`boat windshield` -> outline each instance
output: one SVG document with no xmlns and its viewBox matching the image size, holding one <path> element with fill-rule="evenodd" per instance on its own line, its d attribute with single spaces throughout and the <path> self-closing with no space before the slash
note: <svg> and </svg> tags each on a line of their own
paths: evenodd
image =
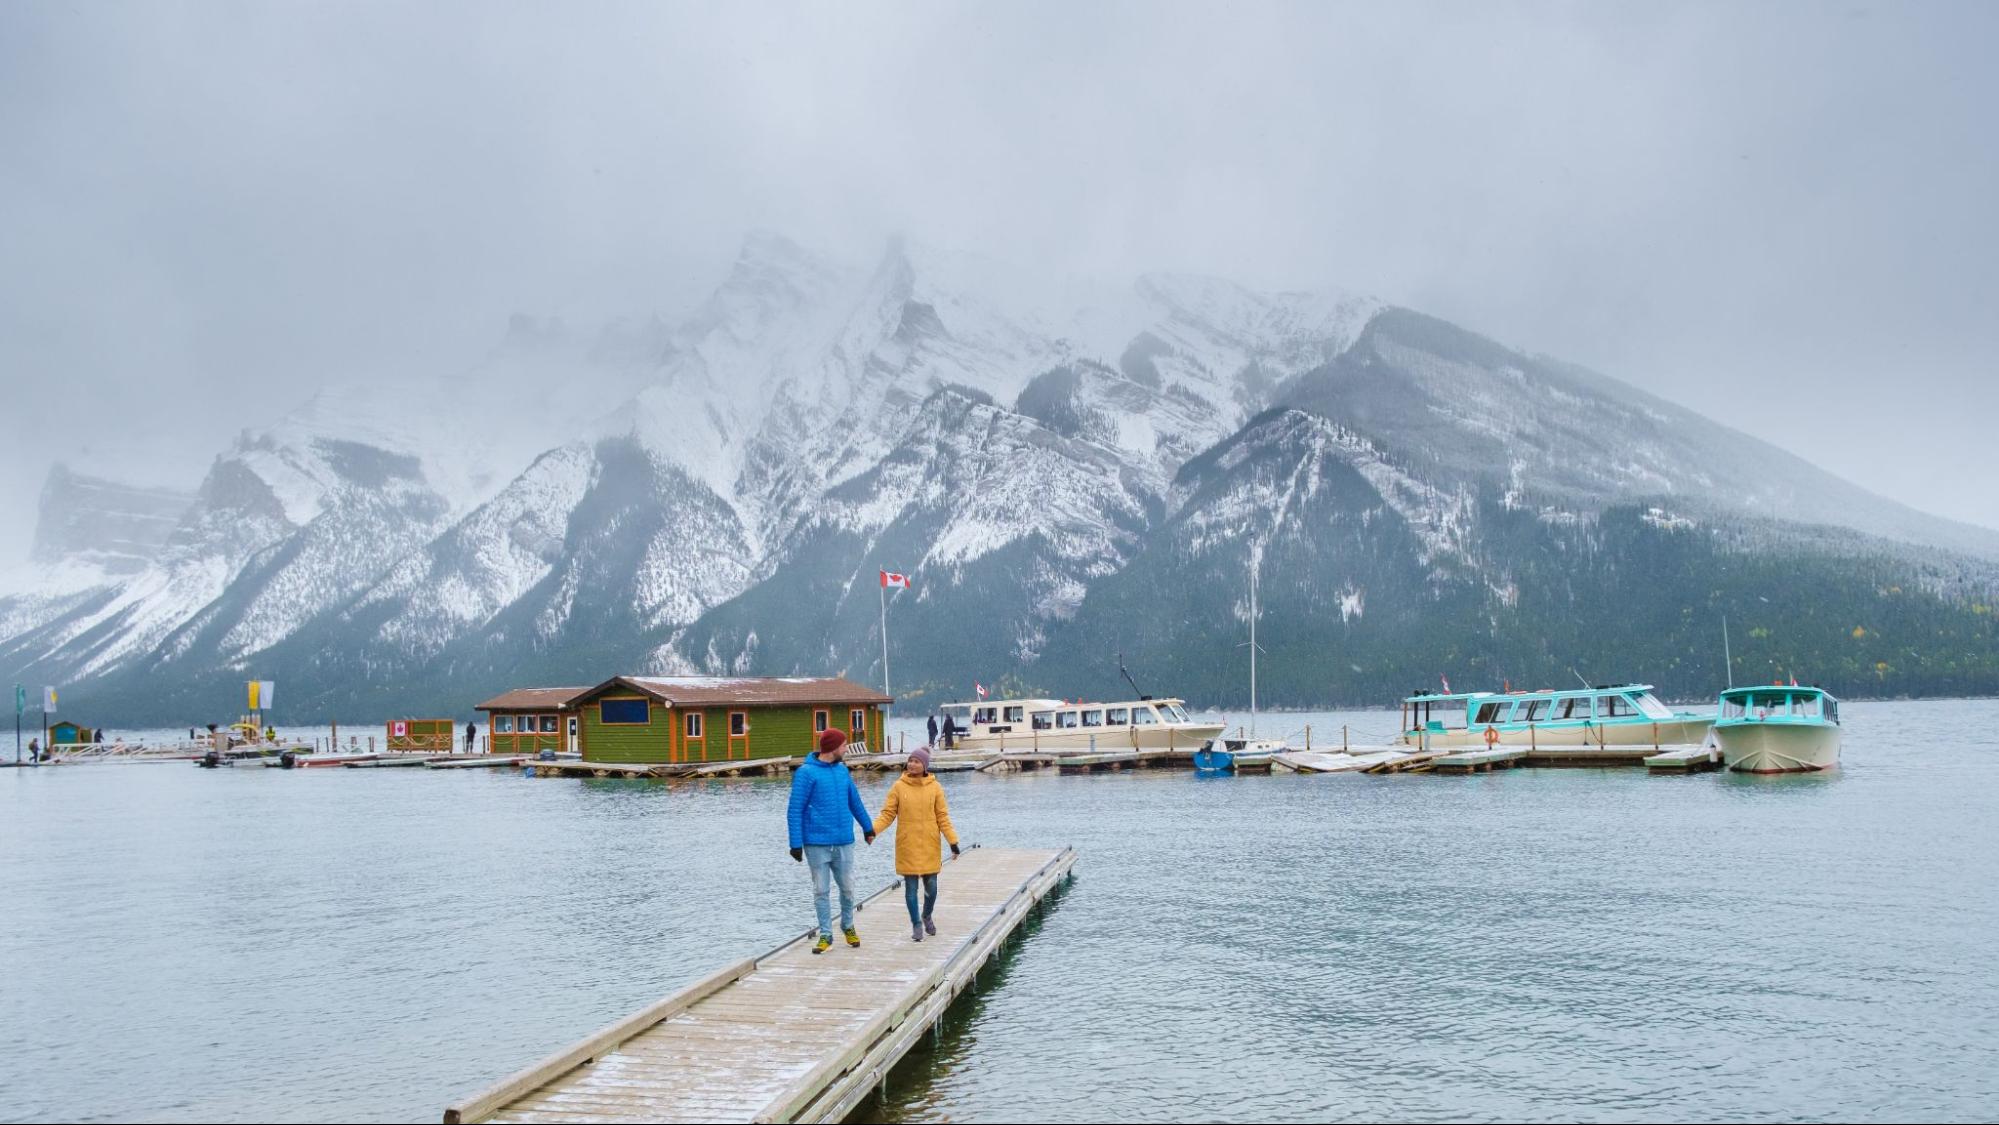
<svg viewBox="0 0 1999 1125">
<path fill-rule="evenodd" d="M 1746 713 L 1747 695 L 1724 695 L 1721 700 L 1720 711 L 1720 718 L 1727 719 L 1739 719 L 1744 717 Z"/>
<path fill-rule="evenodd" d="M 1161 703 L 1157 705 L 1162 718 L 1167 722 L 1184 724 L 1190 721 L 1185 711 L 1175 703 Z"/>
<path fill-rule="evenodd" d="M 1820 714 L 1819 697 L 1814 694 L 1801 694 L 1792 695 L 1789 714 L 1795 718 L 1818 718 Z"/>
<path fill-rule="evenodd" d="M 1150 707 L 1135 706 L 1131 710 L 1132 725 L 1156 725 L 1159 721 Z"/>
<path fill-rule="evenodd" d="M 1646 717 L 1657 720 L 1671 719 L 1674 715 L 1672 711 L 1662 703 L 1658 699 L 1653 693 L 1648 691 L 1639 694 L 1634 698 L 1638 711 Z"/>
<path fill-rule="evenodd" d="M 1750 697 L 1750 708 L 1755 718 L 1761 719 L 1785 714 L 1787 706 L 1787 694 L 1782 692 L 1757 692 Z"/>
</svg>

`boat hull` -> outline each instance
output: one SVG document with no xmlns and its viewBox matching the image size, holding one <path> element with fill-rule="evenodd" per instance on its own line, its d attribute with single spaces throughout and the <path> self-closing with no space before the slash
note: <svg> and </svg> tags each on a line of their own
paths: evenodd
<svg viewBox="0 0 1999 1125">
<path fill-rule="evenodd" d="M 1725 764 L 1730 770 L 1752 773 L 1812 772 L 1832 768 L 1838 764 L 1840 751 L 1840 728 L 1827 724 L 1752 722 L 1716 726 L 1714 732 Z"/>
<path fill-rule="evenodd" d="M 1524 727 L 1503 726 L 1494 728 L 1493 744 L 1511 746 L 1622 746 L 1629 747 L 1697 744 L 1703 740 L 1713 725 L 1712 717 L 1681 716 L 1669 720 Z M 1487 744 L 1485 727 L 1428 733 L 1427 740 L 1429 747 L 1482 746 Z M 1406 732 L 1402 740 L 1406 745 L 1421 746 L 1427 737 L 1421 732 Z"/>
<path fill-rule="evenodd" d="M 1082 728 L 1020 733 L 960 735 L 954 745 L 960 750 L 1066 752 L 1079 753 L 1161 749 L 1195 751 L 1211 740 L 1220 736 L 1224 728 L 1220 725 L 1191 724 L 1151 727 Z"/>
</svg>

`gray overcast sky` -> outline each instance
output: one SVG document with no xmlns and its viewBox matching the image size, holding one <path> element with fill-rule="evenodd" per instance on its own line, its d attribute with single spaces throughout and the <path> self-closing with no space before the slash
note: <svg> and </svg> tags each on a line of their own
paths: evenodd
<svg viewBox="0 0 1999 1125">
<path fill-rule="evenodd" d="M 892 231 L 1041 266 L 1110 275 L 1174 267 L 1265 285 L 1339 285 L 1444 316 L 1511 344 L 1581 362 L 1713 414 L 1888 495 L 1942 514 L 1999 527 L 1999 444 L 1986 436 L 1999 412 L 1999 146 L 1994 145 L 1999 4 L 1438 5 L 985 5 L 43 4 L 14 0 L 0 19 L 0 557 L 24 553 L 36 493 L 52 456 L 132 479 L 192 484 L 235 429 L 267 420 L 325 381 L 462 368 L 495 339 L 508 313 L 679 310 L 714 281 L 745 230 L 766 227 L 867 262 Z"/>
</svg>

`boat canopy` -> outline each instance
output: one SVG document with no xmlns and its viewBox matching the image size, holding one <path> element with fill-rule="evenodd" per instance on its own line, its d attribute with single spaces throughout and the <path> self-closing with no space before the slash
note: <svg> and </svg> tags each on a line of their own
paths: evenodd
<svg viewBox="0 0 1999 1125">
<path fill-rule="evenodd" d="M 1805 685 L 1771 685 L 1760 687 L 1733 688 L 1721 693 L 1717 717 L 1719 721 L 1818 720 L 1838 724 L 1838 700 L 1823 689 Z"/>
</svg>

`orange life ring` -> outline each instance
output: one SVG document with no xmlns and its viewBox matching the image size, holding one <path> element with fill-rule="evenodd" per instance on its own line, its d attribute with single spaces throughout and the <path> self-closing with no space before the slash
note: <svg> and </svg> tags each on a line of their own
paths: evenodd
<svg viewBox="0 0 1999 1125">
<path fill-rule="evenodd" d="M 1484 741 L 1488 747 L 1495 745 L 1499 739 L 1499 735 L 1495 727 L 1489 725 L 1484 732 Z"/>
</svg>

